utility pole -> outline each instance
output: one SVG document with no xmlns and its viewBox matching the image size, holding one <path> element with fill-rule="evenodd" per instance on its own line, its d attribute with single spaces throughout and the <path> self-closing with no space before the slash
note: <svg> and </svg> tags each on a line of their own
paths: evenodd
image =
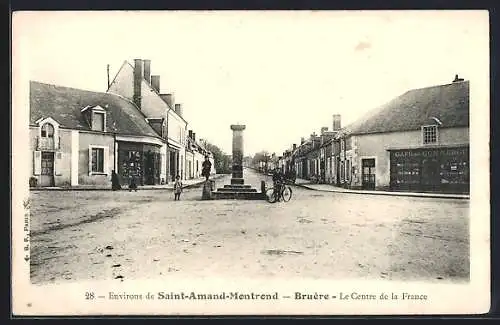
<svg viewBox="0 0 500 325">
<path fill-rule="evenodd" d="M 110 66 L 111 65 L 107 64 L 107 89 L 109 89 L 110 85 Z"/>
</svg>

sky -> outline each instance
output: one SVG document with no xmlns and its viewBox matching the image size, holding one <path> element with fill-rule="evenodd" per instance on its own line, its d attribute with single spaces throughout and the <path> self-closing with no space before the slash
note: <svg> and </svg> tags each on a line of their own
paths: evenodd
<svg viewBox="0 0 500 325">
<path fill-rule="evenodd" d="M 134 58 L 151 59 L 151 74 L 160 76 L 160 93 L 174 93 L 175 101 L 183 104 L 184 116 L 197 137 L 206 139 L 230 154 L 232 142 L 231 124 L 245 124 L 244 139 L 244 155 L 251 155 L 262 150 L 281 154 L 295 143 L 324 127 L 332 128 L 332 114 L 340 114 L 343 127 L 353 122 L 368 111 L 411 89 L 450 83 L 456 74 L 474 84 L 474 80 L 484 77 L 489 59 L 488 12 L 481 11 L 276 11 L 138 12 L 17 12 L 13 18 L 13 56 L 18 55 L 20 63 L 12 72 L 22 69 L 27 79 L 58 85 L 105 92 L 107 87 L 106 65 L 110 65 L 111 81 L 125 59 L 133 64 Z"/>
</svg>

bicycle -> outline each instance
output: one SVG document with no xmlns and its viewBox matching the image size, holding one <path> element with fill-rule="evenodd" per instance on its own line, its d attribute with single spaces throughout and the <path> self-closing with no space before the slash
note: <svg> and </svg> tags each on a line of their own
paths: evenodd
<svg viewBox="0 0 500 325">
<path fill-rule="evenodd" d="M 284 182 L 283 182 L 276 183 L 279 185 L 279 189 L 277 192 L 274 187 L 271 187 L 266 190 L 266 200 L 270 203 L 274 203 L 280 201 L 282 198 L 284 202 L 288 202 L 291 199 L 292 195 L 292 190 L 290 186 L 289 186 Z"/>
</svg>

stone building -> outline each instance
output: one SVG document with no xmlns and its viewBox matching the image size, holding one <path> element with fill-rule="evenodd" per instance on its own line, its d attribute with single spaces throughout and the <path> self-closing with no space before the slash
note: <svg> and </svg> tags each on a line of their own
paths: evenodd
<svg viewBox="0 0 500 325">
<path fill-rule="evenodd" d="M 39 186 L 65 186 L 110 184 L 111 170 L 116 171 L 122 183 L 126 183 L 132 177 L 136 178 L 139 185 L 165 184 L 171 181 L 178 175 L 183 179 L 200 177 L 203 159 L 207 154 L 215 167 L 214 158 L 211 152 L 196 142 L 193 134 L 194 151 L 186 152 L 188 122 L 183 117 L 181 104 L 175 103 L 173 94 L 160 94 L 160 77 L 155 75 L 151 76 L 151 61 L 136 59 L 133 66 L 125 61 L 105 93 L 84 90 L 41 83 L 34 81 L 30 82 L 30 148 L 33 153 L 32 176 L 30 183 Z"/>
<path fill-rule="evenodd" d="M 341 182 L 350 188 L 369 189 L 383 189 L 397 191 L 428 191 L 469 193 L 469 82 L 457 77 L 449 84 L 435 86 L 411 90 L 395 98 L 386 104 L 371 111 L 366 115 L 343 130 L 340 137 L 341 151 Z"/>
<path fill-rule="evenodd" d="M 160 91 L 160 76 L 156 75 L 151 75 L 151 60 L 134 59 L 134 65 L 125 61 L 119 70 L 108 88 L 108 92 L 119 95 L 133 102 L 136 106 L 156 128 L 165 142 L 160 151 L 161 162 L 160 167 L 160 171 L 161 179 L 166 182 L 173 181 L 178 174 L 182 180 L 186 178 L 185 160 L 186 154 L 186 142 L 188 122 L 183 118 L 182 105 L 175 102 L 173 94 L 169 93 L 163 94 Z"/>
<path fill-rule="evenodd" d="M 37 186 L 70 186 L 94 184 L 110 184 L 111 170 L 117 170 L 122 177 L 122 183 L 130 174 L 136 176 L 140 184 L 150 184 L 159 182 L 160 173 L 157 161 L 163 142 L 161 138 L 146 120 L 144 115 L 136 109 L 133 103 L 119 96 L 107 93 L 94 92 L 30 81 L 30 149 L 34 155 L 31 171 L 32 178 L 37 180 Z M 119 149 L 123 150 L 130 148 L 125 156 Z"/>
<path fill-rule="evenodd" d="M 297 178 L 308 179 L 319 173 L 322 182 L 353 189 L 408 191 L 469 193 L 469 82 L 457 77 L 449 84 L 410 90 L 381 106 L 370 111 L 363 117 L 342 129 L 339 115 L 334 115 L 332 137 L 324 138 L 328 131 L 323 127 L 323 137 L 318 147 L 312 135 L 307 141 L 302 138 L 301 143 L 293 152 Z"/>
</svg>

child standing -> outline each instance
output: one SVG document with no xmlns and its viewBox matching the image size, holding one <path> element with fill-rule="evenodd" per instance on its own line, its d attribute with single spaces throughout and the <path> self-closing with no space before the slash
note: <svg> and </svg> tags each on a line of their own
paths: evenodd
<svg viewBox="0 0 500 325">
<path fill-rule="evenodd" d="M 177 174 L 176 179 L 174 185 L 174 200 L 180 200 L 180 195 L 182 191 L 182 183 L 180 180 L 180 176 L 178 175 Z"/>
</svg>

